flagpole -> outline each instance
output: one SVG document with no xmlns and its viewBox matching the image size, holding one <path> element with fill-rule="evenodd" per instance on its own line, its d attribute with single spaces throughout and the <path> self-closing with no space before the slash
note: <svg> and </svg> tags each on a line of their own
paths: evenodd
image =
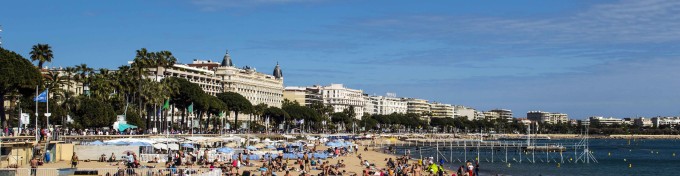
<svg viewBox="0 0 680 176">
<path fill-rule="evenodd" d="M 39 88 L 40 87 L 36 86 L 36 95 L 35 104 L 36 102 L 35 108 L 36 106 L 35 115 L 36 115 L 35 120 L 35 126 L 34 128 L 36 140 L 37 143 L 39 141 L 38 134 L 38 122 L 37 124 L 39 114 L 38 111 L 38 103 L 37 99 L 39 90 Z"/>
<path fill-rule="evenodd" d="M 49 112 L 49 88 L 47 88 L 46 91 L 47 92 L 46 95 L 46 114 L 45 112 L 46 120 L 46 127 L 49 132 L 50 130 L 49 122 L 49 118 L 51 115 Z"/>
<path fill-rule="evenodd" d="M 22 108 L 20 108 L 19 119 L 18 124 L 19 122 L 18 127 L 18 134 L 21 134 L 22 118 L 23 113 Z"/>
</svg>

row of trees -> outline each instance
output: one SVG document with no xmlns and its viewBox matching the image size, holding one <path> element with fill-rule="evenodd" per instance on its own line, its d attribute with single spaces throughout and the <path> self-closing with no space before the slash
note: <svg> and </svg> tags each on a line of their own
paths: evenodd
<svg viewBox="0 0 680 176">
<path fill-rule="evenodd" d="M 58 70 L 41 69 L 45 62 L 51 62 L 54 57 L 50 45 L 37 43 L 29 54 L 32 61 L 37 62 L 37 68 L 31 62 L 15 52 L 0 47 L 0 102 L 10 101 L 8 112 L 4 106 L 0 106 L 0 115 L 9 115 L 10 119 L 0 118 L 0 122 L 4 127 L 15 126 L 18 122 L 19 112 L 28 113 L 34 120 L 36 105 L 33 100 L 37 91 L 50 90 L 50 100 L 49 109 L 52 114 L 49 121 L 54 125 L 67 125 L 77 128 L 94 128 L 110 126 L 115 120 L 116 115 L 124 114 L 128 122 L 144 129 L 156 128 L 181 130 L 187 128 L 190 116 L 196 116 L 202 129 L 221 129 L 224 124 L 224 113 L 232 112 L 235 116 L 232 126 L 240 127 L 239 114 L 244 114 L 255 123 L 250 125 L 253 130 L 264 130 L 267 118 L 271 127 L 284 126 L 291 129 L 303 127 L 310 131 L 326 131 L 347 132 L 364 130 L 368 131 L 435 130 L 442 132 L 474 132 L 523 133 L 527 130 L 525 125 L 516 120 L 509 122 L 505 120 L 468 120 L 464 118 L 439 118 L 423 119 L 421 114 L 365 115 L 357 121 L 355 109 L 349 108 L 342 112 L 334 112 L 332 108 L 319 102 L 306 105 L 286 100 L 282 103 L 282 107 L 269 107 L 265 104 L 252 105 L 245 97 L 233 92 L 220 93 L 215 96 L 205 93 L 198 85 L 181 78 L 170 77 L 161 79 L 156 75 L 166 75 L 166 69 L 176 63 L 176 58 L 168 51 L 151 52 L 143 48 L 136 51 L 133 64 L 120 66 L 115 71 L 104 68 L 94 69 L 82 64 Z M 680 127 L 643 128 L 625 125 L 609 126 L 599 126 L 593 123 L 589 131 L 593 134 L 678 134 Z M 538 133 L 580 133 L 583 127 L 567 124 L 538 124 Z M 46 125 L 46 120 L 43 114 L 47 110 L 46 103 L 39 103 L 37 108 L 40 113 L 37 120 L 41 127 Z M 70 124 L 66 123 L 66 117 L 72 117 L 74 123 Z M 171 123 L 153 123 L 164 121 Z M 167 101 L 168 107 L 163 108 Z M 297 123 L 303 120 L 303 124 Z"/>
<path fill-rule="evenodd" d="M 49 121 L 53 125 L 67 125 L 77 128 L 96 128 L 110 126 L 115 120 L 116 115 L 125 115 L 128 122 L 144 129 L 150 129 L 156 127 L 162 129 L 187 129 L 190 115 L 195 115 L 204 129 L 218 129 L 223 127 L 224 114 L 230 112 L 236 116 L 232 126 L 240 126 L 239 115 L 246 114 L 254 123 L 253 128 L 262 128 L 265 120 L 268 116 L 271 125 L 285 124 L 293 129 L 301 125 L 296 123 L 303 119 L 313 129 L 319 129 L 322 121 L 330 121 L 331 115 L 338 117 L 333 120 L 346 121 L 354 116 L 353 112 L 331 114 L 332 109 L 320 103 L 316 103 L 308 107 L 295 102 L 285 101 L 282 108 L 269 107 L 265 104 L 252 105 L 249 101 L 238 93 L 228 92 L 213 96 L 206 93 L 197 85 L 185 79 L 172 77 L 159 79 L 158 75 L 166 75 L 165 70 L 176 63 L 176 58 L 168 51 L 151 52 L 143 48 L 136 51 L 132 64 L 120 66 L 115 71 L 104 68 L 94 69 L 83 64 L 58 70 L 42 69 L 44 63 L 51 62 L 54 57 L 50 46 L 45 44 L 36 44 L 30 54 L 30 58 L 37 63 L 37 67 L 22 56 L 14 52 L 0 48 L 0 64 L 4 66 L 0 73 L 0 101 L 10 98 L 10 111 L 6 113 L 3 105 L 0 110 L 0 114 L 7 114 L 10 118 L 7 124 L 6 118 L 1 118 L 4 127 L 16 126 L 20 112 L 27 113 L 34 119 L 36 106 L 33 100 L 36 91 L 50 90 L 50 100 L 49 109 L 52 114 Z M 43 114 L 47 110 L 45 103 L 38 103 L 38 122 L 43 128 L 47 123 Z M 74 124 L 65 123 L 66 117 L 72 117 Z M 168 119 L 178 115 L 180 119 Z M 164 121 L 171 123 L 154 123 Z M 32 122 L 28 127 L 34 127 Z"/>
</svg>

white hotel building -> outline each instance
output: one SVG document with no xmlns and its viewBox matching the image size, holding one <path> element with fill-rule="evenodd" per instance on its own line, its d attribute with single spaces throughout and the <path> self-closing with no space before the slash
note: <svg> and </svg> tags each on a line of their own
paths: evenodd
<svg viewBox="0 0 680 176">
<path fill-rule="evenodd" d="M 353 108 L 355 113 L 355 118 L 360 120 L 364 113 L 365 102 L 362 90 L 350 89 L 345 87 L 341 84 L 332 84 L 328 86 L 320 86 L 316 85 L 312 87 L 306 88 L 309 90 L 314 90 L 314 92 L 318 92 L 321 96 L 323 104 L 332 106 L 334 112 L 342 112 L 347 109 Z"/>
<path fill-rule="evenodd" d="M 228 52 L 227 51 L 221 63 L 209 61 L 194 60 L 192 64 L 176 64 L 164 71 L 162 67 L 158 72 L 155 68 L 150 68 L 154 75 L 151 75 L 151 77 L 159 76 L 159 78 L 170 77 L 177 77 L 186 79 L 193 83 L 197 84 L 207 93 L 214 96 L 219 93 L 228 92 L 235 92 L 240 94 L 250 101 L 254 105 L 262 103 L 269 105 L 267 106 L 281 107 L 283 99 L 283 75 L 278 63 L 274 68 L 273 75 L 257 72 L 256 69 L 246 66 L 242 68 L 235 67 Z"/>
<path fill-rule="evenodd" d="M 402 100 L 401 98 L 397 98 L 394 94 L 387 93 L 389 94 L 386 96 L 369 96 L 368 99 L 367 105 L 372 105 L 374 108 L 365 108 L 368 110 L 364 113 L 383 115 L 387 115 L 395 113 L 406 114 L 408 109 L 407 102 Z"/>
</svg>

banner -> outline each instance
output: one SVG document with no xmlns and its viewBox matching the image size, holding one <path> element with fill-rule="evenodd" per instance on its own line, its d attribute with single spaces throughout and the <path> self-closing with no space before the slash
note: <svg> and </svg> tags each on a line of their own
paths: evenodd
<svg viewBox="0 0 680 176">
<path fill-rule="evenodd" d="M 21 113 L 20 119 L 20 123 L 23 125 L 31 124 L 30 123 L 30 115 L 27 113 Z"/>
<path fill-rule="evenodd" d="M 45 90 L 36 97 L 35 96 L 34 101 L 41 102 L 47 102 L 47 98 L 48 90 Z"/>
</svg>

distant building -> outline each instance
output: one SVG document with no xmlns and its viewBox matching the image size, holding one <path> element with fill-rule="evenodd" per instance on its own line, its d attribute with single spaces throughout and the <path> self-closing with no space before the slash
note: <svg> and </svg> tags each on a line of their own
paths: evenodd
<svg viewBox="0 0 680 176">
<path fill-rule="evenodd" d="M 661 126 L 665 126 L 674 127 L 678 125 L 680 125 L 680 117 L 655 117 L 651 119 L 653 124 L 653 127 L 658 128 Z"/>
<path fill-rule="evenodd" d="M 402 114 L 406 114 L 407 110 L 407 102 L 401 101 L 401 99 L 393 95 L 395 94 L 388 94 L 388 96 L 370 96 L 370 99 L 374 105 L 374 110 L 375 114 L 383 115 L 387 115 L 395 113 Z"/>
<path fill-rule="evenodd" d="M 495 117 L 498 117 L 494 119 L 496 119 L 500 118 L 501 119 L 505 119 L 509 121 L 507 122 L 511 122 L 513 117 L 513 114 L 511 110 L 507 109 L 494 109 L 489 111 L 490 112 L 494 112 Z"/>
<path fill-rule="evenodd" d="M 430 108 L 432 113 L 432 118 L 453 118 L 454 116 L 454 110 L 453 106 L 449 104 L 445 104 L 436 102 L 430 104 Z"/>
<path fill-rule="evenodd" d="M 622 121 L 623 119 L 622 124 L 625 125 L 633 125 L 634 123 L 634 119 L 632 118 L 623 118 Z"/>
<path fill-rule="evenodd" d="M 639 127 L 652 127 L 654 126 L 652 121 L 653 120 L 649 119 L 643 117 L 639 117 L 639 118 L 634 119 L 633 125 Z"/>
<path fill-rule="evenodd" d="M 499 119 L 500 118 L 500 114 L 498 112 L 486 111 L 484 113 L 483 111 L 484 117 L 484 119 L 491 120 Z"/>
<path fill-rule="evenodd" d="M 591 126 L 594 123 L 596 123 L 602 126 L 604 126 L 619 125 L 623 123 L 623 120 L 618 118 L 610 117 L 605 118 L 605 117 L 597 116 L 589 117 L 589 118 Z"/>
<path fill-rule="evenodd" d="M 532 121 L 526 118 L 517 118 L 517 121 L 521 124 L 525 125 L 526 126 L 530 125 Z"/>
<path fill-rule="evenodd" d="M 536 121 L 542 123 L 556 124 L 561 123 L 567 123 L 569 119 L 568 120 L 568 115 L 563 113 L 555 113 L 539 111 L 530 111 L 528 112 L 527 113 L 527 118 L 532 121 Z"/>
<path fill-rule="evenodd" d="M 423 114 L 430 113 L 431 112 L 430 105 L 427 100 L 414 98 L 401 98 L 402 101 L 407 103 L 407 113 L 417 114 L 421 115 Z"/>
<path fill-rule="evenodd" d="M 580 123 L 578 121 L 574 119 L 570 119 L 569 122 L 570 125 L 576 126 Z"/>
<path fill-rule="evenodd" d="M 351 108 L 355 111 L 355 118 L 360 120 L 364 113 L 365 101 L 364 95 L 362 90 L 352 89 L 344 87 L 343 84 L 332 84 L 328 86 L 320 86 L 316 85 L 308 88 L 314 91 L 318 91 L 321 95 L 324 104 L 332 107 L 334 112 L 342 112 Z"/>
<path fill-rule="evenodd" d="M 187 79 L 189 81 L 197 84 L 207 93 L 214 96 L 218 93 L 227 92 L 235 92 L 240 94 L 250 101 L 254 105 L 262 103 L 266 104 L 270 106 L 280 107 L 283 100 L 283 76 L 279 65 L 274 66 L 274 73 L 271 75 L 258 72 L 254 68 L 246 66 L 242 68 L 236 68 L 231 62 L 231 58 L 228 52 L 224 56 L 222 63 L 203 60 L 195 60 L 190 64 L 175 64 L 168 68 L 149 68 L 152 75 L 148 78 L 155 78 L 157 75 L 160 80 L 166 77 L 175 77 Z"/>
<path fill-rule="evenodd" d="M 286 87 L 285 86 L 283 95 L 284 99 L 288 99 L 290 101 L 295 101 L 304 106 L 309 106 L 314 103 L 322 103 L 323 101 L 320 93 L 315 89 L 309 89 L 306 87 Z"/>
<path fill-rule="evenodd" d="M 454 106 L 454 117 L 457 118 L 465 118 L 469 120 L 474 120 L 476 117 L 476 110 L 472 108 L 459 105 L 455 105 L 457 106 Z"/>
</svg>

